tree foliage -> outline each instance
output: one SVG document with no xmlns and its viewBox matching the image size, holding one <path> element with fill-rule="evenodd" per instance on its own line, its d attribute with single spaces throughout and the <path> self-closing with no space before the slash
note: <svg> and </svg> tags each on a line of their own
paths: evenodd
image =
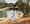
<svg viewBox="0 0 30 24">
<path fill-rule="evenodd" d="M 23 3 L 23 1 L 22 0 L 18 0 L 18 2 L 16 6 L 18 7 L 18 10 L 20 10 L 24 12 L 29 13 L 29 1 L 27 0 L 27 3 Z"/>
</svg>

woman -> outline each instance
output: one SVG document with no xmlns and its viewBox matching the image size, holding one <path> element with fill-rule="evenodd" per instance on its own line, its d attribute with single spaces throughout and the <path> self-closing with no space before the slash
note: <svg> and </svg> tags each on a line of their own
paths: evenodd
<svg viewBox="0 0 30 24">
<path fill-rule="evenodd" d="M 11 18 L 13 20 L 11 21 L 16 21 L 16 12 L 15 8 L 10 9 L 12 10 L 7 11 L 7 18 Z"/>
</svg>

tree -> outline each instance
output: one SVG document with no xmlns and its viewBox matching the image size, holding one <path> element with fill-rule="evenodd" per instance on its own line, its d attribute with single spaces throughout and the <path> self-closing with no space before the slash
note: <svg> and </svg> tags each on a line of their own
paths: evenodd
<svg viewBox="0 0 30 24">
<path fill-rule="evenodd" d="M 22 9 L 24 5 L 25 4 L 21 1 L 23 0 L 18 0 L 17 5 L 16 5 L 18 8 L 18 10 L 22 10 Z"/>
<path fill-rule="evenodd" d="M 12 6 L 15 4 L 11 3 L 9 5 L 10 7 L 14 7 Z"/>
<path fill-rule="evenodd" d="M 4 4 L 0 2 L 0 8 L 3 8 L 5 5 Z"/>
<path fill-rule="evenodd" d="M 23 1 L 22 0 L 18 0 L 18 2 L 16 6 L 19 8 L 17 9 L 23 11 L 21 12 L 26 12 L 27 15 L 29 12 L 29 1 L 27 0 L 27 3 L 23 3 Z"/>
<path fill-rule="evenodd" d="M 18 0 L 17 6 L 19 7 L 22 3 L 22 0 Z"/>
<path fill-rule="evenodd" d="M 18 1 L 14 4 L 16 5 L 13 4 L 14 7 L 16 7 L 18 3 Z"/>
</svg>

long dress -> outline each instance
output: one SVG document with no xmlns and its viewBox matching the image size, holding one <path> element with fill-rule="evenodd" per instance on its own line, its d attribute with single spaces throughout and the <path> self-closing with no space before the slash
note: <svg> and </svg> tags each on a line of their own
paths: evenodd
<svg viewBox="0 0 30 24">
<path fill-rule="evenodd" d="M 14 21 L 16 20 L 16 11 L 10 10 L 11 11 L 7 11 L 7 18 L 11 18 L 13 22 Z"/>
<path fill-rule="evenodd" d="M 16 19 L 16 11 L 13 11 L 13 15 L 12 20 L 15 21 Z"/>
</svg>

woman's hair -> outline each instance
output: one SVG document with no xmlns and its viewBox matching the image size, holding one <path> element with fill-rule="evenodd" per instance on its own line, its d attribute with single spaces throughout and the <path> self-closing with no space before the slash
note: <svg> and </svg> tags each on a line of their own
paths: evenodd
<svg viewBox="0 0 30 24">
<path fill-rule="evenodd" d="M 15 11 L 15 8 L 13 8 L 13 11 Z"/>
<path fill-rule="evenodd" d="M 7 10 L 11 10 L 15 11 L 17 9 L 13 8 L 11 8 Z"/>
<path fill-rule="evenodd" d="M 12 8 L 8 9 L 11 10 L 12 10 Z"/>
</svg>

